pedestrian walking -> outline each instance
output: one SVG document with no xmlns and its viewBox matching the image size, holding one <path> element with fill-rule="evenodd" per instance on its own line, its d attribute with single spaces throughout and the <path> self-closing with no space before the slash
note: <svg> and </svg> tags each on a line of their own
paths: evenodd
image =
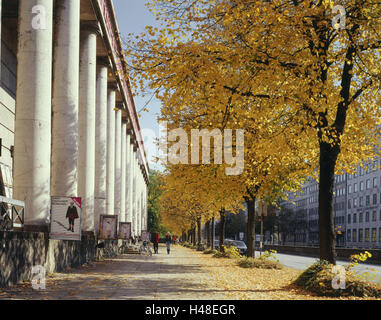
<svg viewBox="0 0 381 320">
<path fill-rule="evenodd" d="M 166 240 L 167 254 L 170 254 L 170 247 L 172 239 L 169 231 L 166 236 Z"/>
<path fill-rule="evenodd" d="M 154 247 L 154 253 L 157 254 L 158 254 L 159 242 L 159 233 L 155 233 L 153 236 L 153 240 L 152 238 L 153 242 L 152 240 Z"/>
</svg>

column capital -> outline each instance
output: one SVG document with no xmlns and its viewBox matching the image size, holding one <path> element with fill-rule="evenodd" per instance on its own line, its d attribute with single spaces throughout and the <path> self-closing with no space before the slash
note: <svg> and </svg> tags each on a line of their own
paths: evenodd
<svg viewBox="0 0 381 320">
<path fill-rule="evenodd" d="M 93 33 L 97 35 L 101 35 L 101 30 L 97 21 L 81 21 L 80 28 L 81 32 L 83 31 L 87 31 Z"/>
<path fill-rule="evenodd" d="M 117 91 L 118 89 L 118 84 L 115 82 L 109 82 L 108 85 L 108 90 L 113 91 Z"/>
<path fill-rule="evenodd" d="M 109 61 L 108 57 L 104 56 L 98 56 L 97 59 L 97 65 L 99 66 L 103 66 L 109 68 L 111 67 L 110 61 Z"/>
<path fill-rule="evenodd" d="M 125 108 L 124 107 L 124 103 L 122 102 L 116 102 L 116 108 L 118 108 L 120 110 L 124 110 Z"/>
</svg>

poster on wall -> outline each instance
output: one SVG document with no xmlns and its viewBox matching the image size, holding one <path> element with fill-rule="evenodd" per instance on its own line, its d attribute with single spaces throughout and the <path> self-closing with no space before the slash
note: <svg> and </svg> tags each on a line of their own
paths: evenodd
<svg viewBox="0 0 381 320">
<path fill-rule="evenodd" d="M 119 225 L 119 239 L 128 240 L 130 239 L 131 235 L 131 223 L 129 222 L 120 222 Z"/>
<path fill-rule="evenodd" d="M 105 240 L 117 240 L 118 238 L 117 230 L 118 220 L 118 216 L 116 215 L 101 215 L 100 218 L 100 237 L 98 238 Z"/>
<path fill-rule="evenodd" d="M 143 230 L 141 234 L 141 237 L 142 241 L 150 241 L 151 237 L 150 232 L 149 232 L 145 230 Z"/>
<path fill-rule="evenodd" d="M 50 237 L 51 239 L 68 240 L 72 240 L 81 241 L 81 198 L 73 197 L 51 197 L 51 216 Z"/>
</svg>

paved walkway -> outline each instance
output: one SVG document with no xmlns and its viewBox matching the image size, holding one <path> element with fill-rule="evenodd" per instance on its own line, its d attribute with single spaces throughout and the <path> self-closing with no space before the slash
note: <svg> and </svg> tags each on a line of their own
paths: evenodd
<svg viewBox="0 0 381 320">
<path fill-rule="evenodd" d="M 56 273 L 48 277 L 46 281 L 46 290 L 42 291 L 33 290 L 29 282 L 6 290 L 0 289 L 0 299 L 60 299 L 71 300 L 78 299 L 82 300 L 91 299 L 118 299 L 129 300 L 136 299 L 143 300 L 147 299 L 174 300 L 187 299 L 191 300 L 200 299 L 228 299 L 224 290 L 207 287 L 204 280 L 210 280 L 210 270 L 201 265 L 188 250 L 180 246 L 172 246 L 171 254 L 167 255 L 165 246 L 161 245 L 158 254 L 151 257 L 138 255 L 125 255 L 104 261 L 92 263 L 63 273 Z M 211 284 L 211 281 L 205 281 Z"/>
</svg>

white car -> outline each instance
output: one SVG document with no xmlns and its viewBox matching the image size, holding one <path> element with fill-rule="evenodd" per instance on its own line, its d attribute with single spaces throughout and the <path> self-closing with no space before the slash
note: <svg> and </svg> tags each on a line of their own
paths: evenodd
<svg viewBox="0 0 381 320">
<path fill-rule="evenodd" d="M 237 248 L 240 254 L 246 254 L 247 248 L 246 244 L 242 241 L 239 240 L 225 239 L 224 244 L 227 247 L 233 246 Z"/>
</svg>

